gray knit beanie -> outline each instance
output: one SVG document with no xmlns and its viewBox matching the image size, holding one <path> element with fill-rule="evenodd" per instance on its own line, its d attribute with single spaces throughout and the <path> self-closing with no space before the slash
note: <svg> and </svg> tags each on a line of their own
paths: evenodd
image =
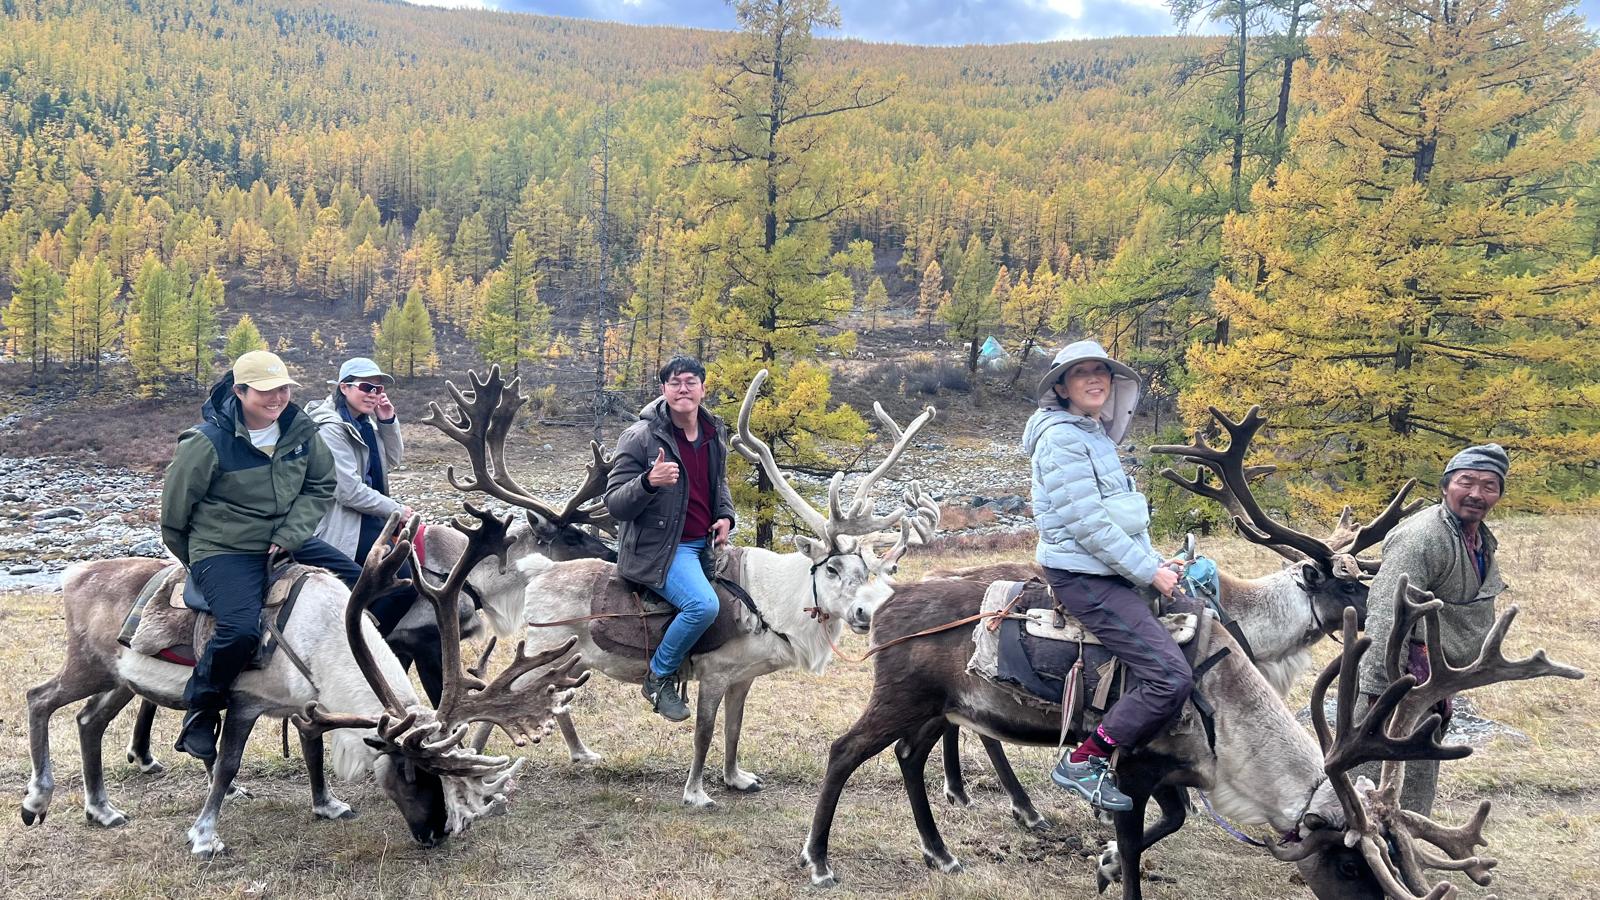
<svg viewBox="0 0 1600 900">
<path fill-rule="evenodd" d="M 1509 470 L 1509 458 L 1507 452 L 1498 444 L 1491 443 L 1467 448 L 1453 456 L 1444 470 L 1444 475 L 1448 476 L 1455 471 L 1470 470 L 1493 472 L 1500 478 L 1502 490 Z"/>
</svg>

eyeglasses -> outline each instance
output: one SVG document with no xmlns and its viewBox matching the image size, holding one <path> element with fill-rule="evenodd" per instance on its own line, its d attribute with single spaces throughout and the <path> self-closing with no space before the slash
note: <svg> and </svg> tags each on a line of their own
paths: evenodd
<svg viewBox="0 0 1600 900">
<path fill-rule="evenodd" d="M 350 384 L 358 390 L 369 395 L 374 395 L 384 391 L 384 386 L 380 384 L 369 383 L 365 382 L 355 382 Z"/>
<path fill-rule="evenodd" d="M 679 390 L 689 390 L 698 387 L 701 383 L 698 378 L 688 378 L 686 379 L 676 379 L 665 382 L 666 387 Z"/>
</svg>

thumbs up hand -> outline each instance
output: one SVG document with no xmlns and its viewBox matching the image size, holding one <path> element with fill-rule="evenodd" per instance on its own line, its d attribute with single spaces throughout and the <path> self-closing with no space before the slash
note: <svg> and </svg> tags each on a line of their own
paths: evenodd
<svg viewBox="0 0 1600 900">
<path fill-rule="evenodd" d="M 650 485 L 657 488 L 675 484 L 679 479 L 679 467 L 677 463 L 668 461 L 663 448 L 658 451 L 658 456 L 651 466 L 647 478 Z"/>
</svg>

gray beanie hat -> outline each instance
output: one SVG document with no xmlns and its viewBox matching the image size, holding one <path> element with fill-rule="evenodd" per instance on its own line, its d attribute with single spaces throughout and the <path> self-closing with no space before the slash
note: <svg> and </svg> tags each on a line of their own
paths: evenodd
<svg viewBox="0 0 1600 900">
<path fill-rule="evenodd" d="M 1455 455 L 1445 467 L 1443 474 L 1447 476 L 1456 471 L 1467 470 L 1485 471 L 1495 473 L 1500 479 L 1503 488 L 1509 469 L 1509 458 L 1507 452 L 1498 444 L 1490 443 L 1466 448 Z"/>
</svg>

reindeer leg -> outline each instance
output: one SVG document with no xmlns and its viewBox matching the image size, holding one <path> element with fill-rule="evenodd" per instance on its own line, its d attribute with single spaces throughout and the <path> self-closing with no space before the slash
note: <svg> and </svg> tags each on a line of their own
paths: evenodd
<svg viewBox="0 0 1600 900">
<path fill-rule="evenodd" d="M 602 761 L 604 757 L 587 747 L 577 732 L 574 725 L 569 710 L 555 714 L 564 741 L 567 747 L 571 761 L 578 764 L 587 765 L 593 765 Z"/>
<path fill-rule="evenodd" d="M 964 808 L 973 805 L 967 793 L 960 757 L 960 734 L 959 727 L 949 723 L 942 738 L 942 752 L 944 775 L 943 795 L 951 805 Z"/>
<path fill-rule="evenodd" d="M 949 851 L 939 833 L 928 797 L 925 780 L 925 771 L 928 758 L 934 746 L 947 731 L 943 717 L 927 721 L 911 738 L 903 738 L 896 744 L 896 755 L 921 841 L 921 852 L 927 865 L 947 874 L 962 872 L 964 867 Z"/>
<path fill-rule="evenodd" d="M 136 764 L 143 774 L 159 774 L 165 770 L 164 764 L 154 758 L 151 752 L 151 736 L 155 717 L 159 708 L 154 702 L 141 697 L 132 735 L 126 752 L 127 762 Z"/>
<path fill-rule="evenodd" d="M 1037 811 L 1032 803 L 1031 798 L 1011 767 L 1001 742 L 985 736 L 980 740 L 995 770 L 998 779 L 1011 800 L 1011 814 L 1016 822 L 1029 831 L 1043 831 L 1052 828 L 1052 821 Z"/>
<path fill-rule="evenodd" d="M 761 778 L 753 773 L 744 770 L 738 766 L 738 747 L 741 734 L 745 702 L 753 683 L 753 678 L 730 685 L 725 696 L 724 728 L 725 732 L 725 755 L 723 781 L 730 788 L 736 791 L 748 793 L 759 792 L 764 786 Z"/>
<path fill-rule="evenodd" d="M 69 649 L 68 658 L 61 672 L 54 678 L 32 688 L 27 693 L 29 723 L 30 753 L 33 770 L 21 808 L 21 819 L 26 826 L 42 823 L 45 819 L 55 786 L 50 756 L 49 735 L 49 720 L 58 709 L 65 705 L 115 687 L 115 682 L 102 670 L 92 669 L 85 671 L 71 654 Z"/>
<path fill-rule="evenodd" d="M 218 757 L 212 772 L 210 791 L 200 814 L 187 833 L 192 855 L 208 860 L 227 849 L 217 833 L 217 826 L 222 805 L 239 770 L 248 737 L 261 713 L 257 709 L 236 707 L 228 710 L 222 730 Z"/>
<path fill-rule="evenodd" d="M 1146 790 L 1126 790 L 1132 801 L 1132 811 L 1114 813 L 1116 839 L 1108 842 L 1101 856 L 1097 872 L 1097 888 L 1102 894 L 1113 880 L 1122 881 L 1122 900 L 1142 900 L 1141 854 L 1144 848 L 1144 815 L 1150 795 Z"/>
<path fill-rule="evenodd" d="M 1153 788 L 1148 797 L 1156 800 L 1163 816 L 1139 836 L 1136 845 L 1122 837 L 1119 821 L 1118 839 L 1107 842 L 1098 862 L 1097 871 L 1097 886 L 1102 893 L 1110 883 L 1123 880 L 1123 865 L 1122 848 L 1136 846 L 1138 855 L 1181 828 L 1187 818 L 1188 804 L 1184 788 L 1168 785 Z M 1142 811 L 1136 821 L 1142 826 L 1144 801 L 1139 793 L 1133 793 L 1136 811 Z"/>
<path fill-rule="evenodd" d="M 916 723 L 925 721 L 930 710 L 901 710 L 882 703 L 874 696 L 861 716 L 848 732 L 833 742 L 830 749 L 828 767 L 822 784 L 809 833 L 800 857 L 801 865 L 809 867 L 813 886 L 832 887 L 839 883 L 827 860 L 831 827 L 843 789 L 850 776 L 865 762 L 911 731 Z"/>
<path fill-rule="evenodd" d="M 693 759 L 683 795 L 683 803 L 701 809 L 712 809 L 717 805 L 705 792 L 703 782 L 704 764 L 714 733 L 716 715 L 727 686 L 716 682 L 701 681 L 697 695 Z"/>
<path fill-rule="evenodd" d="M 327 788 L 325 772 L 324 741 L 322 735 L 300 732 L 300 745 L 307 769 L 312 795 L 314 816 L 329 821 L 354 819 L 358 814 L 347 804 L 332 795 Z"/>
<path fill-rule="evenodd" d="M 108 827 L 117 827 L 127 823 L 128 817 L 109 802 L 104 785 L 102 750 L 104 732 L 107 726 L 133 698 L 133 691 L 124 684 L 113 689 L 94 696 L 77 715 L 82 758 L 85 816 L 90 823 Z"/>
</svg>

